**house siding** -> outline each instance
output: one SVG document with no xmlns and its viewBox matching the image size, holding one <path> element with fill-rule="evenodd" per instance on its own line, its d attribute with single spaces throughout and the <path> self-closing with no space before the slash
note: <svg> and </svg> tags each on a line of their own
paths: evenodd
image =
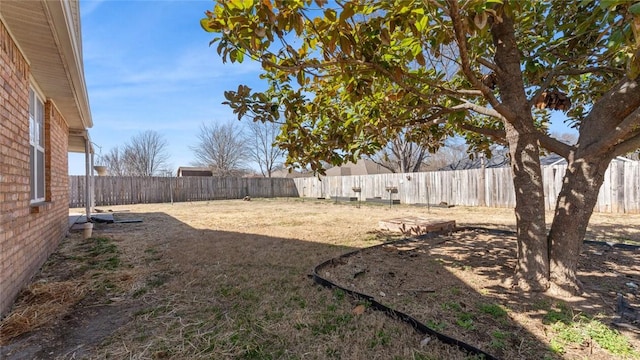
<svg viewBox="0 0 640 360">
<path fill-rule="evenodd" d="M 68 127 L 64 119 L 52 101 L 45 100 L 45 203 L 38 206 L 30 206 L 29 125 L 28 114 L 30 80 L 28 63 L 0 20 L 0 282 L 0 317 L 5 315 L 20 291 L 37 271 L 67 233 L 68 227 Z"/>
</svg>

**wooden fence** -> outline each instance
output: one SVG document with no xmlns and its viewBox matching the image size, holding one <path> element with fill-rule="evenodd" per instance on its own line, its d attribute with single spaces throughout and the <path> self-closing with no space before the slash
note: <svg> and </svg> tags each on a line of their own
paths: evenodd
<svg viewBox="0 0 640 360">
<path fill-rule="evenodd" d="M 248 195 L 252 197 L 298 197 L 299 195 L 292 179 L 278 178 L 199 177 L 181 177 L 177 178 L 165 177 L 114 177 L 110 176 L 100 177 L 94 177 L 95 201 L 96 206 L 144 203 L 164 203 L 173 201 L 177 202 L 224 199 L 239 199 Z M 70 194 L 70 207 L 85 207 L 85 176 L 69 176 Z"/>
<path fill-rule="evenodd" d="M 481 169 L 414 173 L 324 177 L 320 181 L 317 177 L 288 179 L 282 178 L 253 178 L 183 177 L 179 178 L 159 177 L 95 177 L 95 206 L 142 203 L 176 202 L 223 199 L 238 199 L 248 195 L 252 197 L 309 197 L 314 198 L 355 197 L 363 199 L 374 198 L 399 200 L 405 204 L 444 204 L 465 206 L 480 206 L 484 197 L 484 205 L 491 207 L 515 207 L 515 196 L 510 167 L 485 169 L 483 174 Z M 595 209 L 599 212 L 628 213 L 640 213 L 640 162 L 614 162 L 607 169 Z M 545 196 L 545 205 L 548 210 L 554 210 L 557 196 L 561 188 L 566 166 L 548 166 L 542 168 Z M 70 207 L 84 207 L 84 176 L 70 176 Z M 398 192 L 391 194 L 385 189 L 395 187 Z M 360 187 L 361 193 L 354 192 L 353 187 Z"/>
<path fill-rule="evenodd" d="M 396 199 L 405 204 L 435 204 L 446 203 L 450 205 L 475 206 L 482 205 L 480 199 L 484 195 L 484 205 L 491 207 L 515 207 L 515 196 L 510 167 L 486 169 L 482 180 L 482 169 L 449 171 L 355 176 L 325 177 L 320 181 L 316 178 L 298 178 L 294 179 L 300 195 L 304 197 L 322 198 L 345 197 L 358 197 L 364 200 L 368 198 Z M 605 179 L 600 191 L 595 211 L 621 213 L 640 213 L 640 162 L 621 162 L 613 161 L 605 173 Z M 555 208 L 557 196 L 561 189 L 563 177 L 567 166 L 548 166 L 542 168 L 545 194 L 545 206 L 549 211 Z M 394 187 L 398 193 L 390 193 L 385 189 Z M 361 189 L 361 193 L 353 192 L 354 187 Z"/>
</svg>

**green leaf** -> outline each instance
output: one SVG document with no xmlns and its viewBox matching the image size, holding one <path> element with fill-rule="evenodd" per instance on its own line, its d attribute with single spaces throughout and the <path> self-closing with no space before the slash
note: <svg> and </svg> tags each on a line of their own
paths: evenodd
<svg viewBox="0 0 640 360">
<path fill-rule="evenodd" d="M 218 31 L 210 27 L 211 19 L 207 18 L 204 18 L 200 20 L 200 24 L 204 31 L 205 30 L 207 32 L 214 32 Z"/>
<path fill-rule="evenodd" d="M 640 15 L 640 3 L 638 3 L 631 5 L 628 9 L 628 11 L 632 14 L 636 15 Z"/>
<path fill-rule="evenodd" d="M 601 0 L 600 3 L 600 7 L 603 9 L 609 9 L 623 3 L 628 3 L 628 0 Z"/>
<path fill-rule="evenodd" d="M 249 9 L 254 5 L 254 1 L 252 0 L 242 0 L 242 5 L 244 9 Z"/>
<path fill-rule="evenodd" d="M 429 22 L 428 16 L 422 16 L 415 24 L 416 27 L 419 32 L 424 33 L 428 26 L 428 20 Z"/>
</svg>

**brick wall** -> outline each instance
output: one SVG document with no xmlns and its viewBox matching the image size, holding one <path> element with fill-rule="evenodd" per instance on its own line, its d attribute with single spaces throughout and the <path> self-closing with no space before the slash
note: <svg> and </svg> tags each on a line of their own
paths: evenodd
<svg viewBox="0 0 640 360">
<path fill-rule="evenodd" d="M 0 317 L 5 315 L 21 289 L 36 272 L 66 234 L 68 221 L 68 165 L 67 160 L 68 138 L 68 125 L 51 100 L 45 101 L 45 182 L 46 186 L 45 203 L 36 207 L 30 206 L 29 163 L 29 123 L 28 119 L 29 65 L 0 21 Z"/>
</svg>

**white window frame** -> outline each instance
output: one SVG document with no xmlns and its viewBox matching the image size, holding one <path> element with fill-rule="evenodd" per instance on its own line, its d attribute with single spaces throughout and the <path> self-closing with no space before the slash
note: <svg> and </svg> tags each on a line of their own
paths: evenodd
<svg viewBox="0 0 640 360">
<path fill-rule="evenodd" d="M 30 134 L 29 138 L 30 148 L 30 204 L 45 202 L 45 128 L 44 103 L 36 90 L 32 87 L 29 88 L 29 126 Z"/>
</svg>

